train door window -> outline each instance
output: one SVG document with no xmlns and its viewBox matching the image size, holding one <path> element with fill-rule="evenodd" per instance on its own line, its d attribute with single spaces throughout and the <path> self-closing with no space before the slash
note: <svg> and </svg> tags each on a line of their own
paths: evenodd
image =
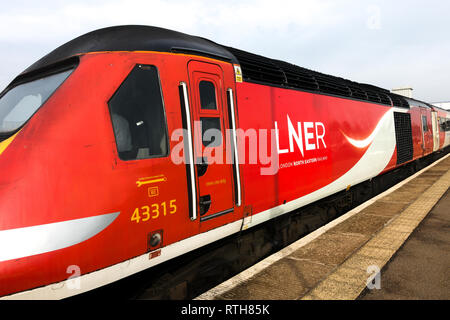
<svg viewBox="0 0 450 320">
<path fill-rule="evenodd" d="M 166 118 L 164 108 L 162 95 L 157 68 L 149 65 L 136 65 L 113 96 L 108 103 L 119 157 L 123 160 L 132 160 L 168 156 L 168 139 Z"/>
<path fill-rule="evenodd" d="M 422 122 L 423 132 L 427 132 L 428 131 L 427 118 L 426 116 L 422 116 Z"/>
<path fill-rule="evenodd" d="M 222 142 L 222 138 L 220 121 L 220 117 L 201 117 L 200 119 L 202 127 L 202 142 L 205 147 L 216 147 L 221 146 Z"/>
<path fill-rule="evenodd" d="M 201 108 L 207 110 L 217 110 L 216 93 L 215 87 L 213 83 L 209 81 L 202 80 L 199 84 L 200 98 Z"/>
<path fill-rule="evenodd" d="M 446 119 L 441 117 L 439 119 L 439 123 L 440 131 L 446 131 Z"/>
</svg>

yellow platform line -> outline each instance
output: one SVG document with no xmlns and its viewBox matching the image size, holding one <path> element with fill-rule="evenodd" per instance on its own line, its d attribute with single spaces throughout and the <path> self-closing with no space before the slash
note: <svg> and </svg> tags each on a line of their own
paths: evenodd
<svg viewBox="0 0 450 320">
<path fill-rule="evenodd" d="M 389 261 L 392 257 L 445 193 L 448 189 L 450 185 L 450 169 L 421 195 L 416 200 L 364 245 L 342 264 L 333 272 L 302 298 L 304 300 L 352 300 L 357 298 L 366 287 L 368 279 L 370 275 L 367 269 L 370 266 L 376 266 L 381 270 Z M 381 275 L 381 286 L 382 284 L 382 273 Z"/>
</svg>

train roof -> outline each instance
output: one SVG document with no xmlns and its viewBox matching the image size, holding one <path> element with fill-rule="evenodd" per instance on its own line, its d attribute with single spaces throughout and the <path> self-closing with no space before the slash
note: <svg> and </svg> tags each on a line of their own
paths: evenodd
<svg viewBox="0 0 450 320">
<path fill-rule="evenodd" d="M 417 99 L 405 97 L 407 98 L 405 98 L 410 105 L 418 106 L 437 110 L 446 111 L 445 109 L 441 108 L 430 103 L 425 102 Z"/>
<path fill-rule="evenodd" d="M 450 110 L 445 109 L 441 107 L 431 104 L 430 103 L 430 107 L 436 110 L 437 110 L 448 113 L 450 114 Z"/>
<path fill-rule="evenodd" d="M 77 55 L 90 52 L 115 51 L 150 51 L 188 53 L 211 57 L 241 65 L 244 81 L 267 84 L 275 86 L 331 95 L 406 108 L 409 108 L 409 103 L 404 97 L 375 86 L 359 83 L 307 69 L 286 62 L 265 57 L 234 48 L 221 45 L 207 39 L 157 27 L 134 25 L 125 25 L 105 28 L 93 31 L 69 41 L 48 54 L 29 67 L 16 78 L 10 86 L 17 81 L 41 70 Z"/>
<path fill-rule="evenodd" d="M 175 31 L 151 26 L 128 25 L 124 26 L 117 26 L 105 28 L 93 31 L 76 38 L 64 44 L 51 52 L 26 69 L 22 74 L 32 72 L 73 56 L 80 54 L 92 52 L 117 51 L 148 51 L 171 52 L 187 52 L 214 57 L 219 59 L 226 60 L 237 63 L 233 55 L 223 47 L 209 40 Z"/>
<path fill-rule="evenodd" d="M 236 57 L 242 69 L 244 80 L 251 82 L 266 83 L 277 86 L 296 89 L 311 92 L 367 101 L 396 107 L 409 108 L 409 104 L 404 97 L 393 93 L 388 90 L 367 84 L 359 83 L 338 77 L 325 74 L 297 66 L 290 63 L 261 56 L 230 47 L 225 47 Z"/>
</svg>

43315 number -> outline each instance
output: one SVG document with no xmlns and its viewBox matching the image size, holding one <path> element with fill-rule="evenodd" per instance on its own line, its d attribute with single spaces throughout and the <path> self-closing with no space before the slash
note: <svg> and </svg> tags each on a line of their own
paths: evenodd
<svg viewBox="0 0 450 320">
<path fill-rule="evenodd" d="M 155 203 L 148 206 L 144 206 L 136 208 L 135 209 L 131 217 L 131 221 L 138 223 L 148 221 L 152 219 L 157 219 L 160 217 L 175 214 L 177 210 L 176 199 L 174 199 L 169 201 L 165 201 L 161 203 Z"/>
</svg>

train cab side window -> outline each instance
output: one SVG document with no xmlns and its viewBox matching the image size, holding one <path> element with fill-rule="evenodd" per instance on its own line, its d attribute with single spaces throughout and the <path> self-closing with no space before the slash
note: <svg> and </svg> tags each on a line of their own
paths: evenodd
<svg viewBox="0 0 450 320">
<path fill-rule="evenodd" d="M 202 80 L 199 84 L 200 100 L 201 104 L 201 108 L 207 110 L 217 110 L 216 95 L 215 87 L 213 83 L 209 81 Z"/>
<path fill-rule="evenodd" d="M 423 132 L 427 132 L 428 130 L 427 122 L 427 118 L 426 116 L 422 116 L 422 122 Z"/>
<path fill-rule="evenodd" d="M 156 66 L 142 65 L 136 65 L 113 96 L 108 103 L 119 156 L 122 160 L 132 160 L 168 156 L 168 144 L 167 125 L 158 73 Z"/>
</svg>

